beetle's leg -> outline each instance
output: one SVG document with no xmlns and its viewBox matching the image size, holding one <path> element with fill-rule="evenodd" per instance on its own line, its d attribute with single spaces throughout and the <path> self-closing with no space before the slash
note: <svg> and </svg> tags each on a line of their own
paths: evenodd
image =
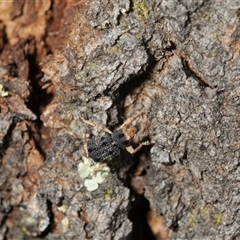
<svg viewBox="0 0 240 240">
<path fill-rule="evenodd" d="M 99 171 L 102 170 L 106 165 L 107 167 L 107 163 L 103 163 L 101 164 L 97 167 L 95 167 L 93 171 L 94 171 L 94 175 L 95 174 Z"/>
<path fill-rule="evenodd" d="M 88 152 L 87 143 L 87 139 L 89 139 L 90 135 L 88 134 L 83 134 L 82 139 L 83 137 L 83 144 L 84 154 L 87 158 L 88 156 Z"/>
<path fill-rule="evenodd" d="M 112 135 L 112 132 L 108 129 L 106 127 L 98 125 L 87 120 L 83 118 L 80 118 L 81 120 L 87 124 L 88 124 L 96 128 L 101 131 L 104 131 Z"/>
<path fill-rule="evenodd" d="M 150 141 L 144 141 L 146 142 L 142 142 L 140 143 L 144 146 L 151 145 Z"/>
<path fill-rule="evenodd" d="M 132 146 L 130 146 L 126 147 L 126 150 L 131 154 L 133 154 L 139 151 L 143 146 L 150 145 L 150 142 L 149 141 L 143 142 L 138 145 L 138 148 L 137 146 L 134 150 Z"/>
<path fill-rule="evenodd" d="M 128 125 L 134 120 L 138 117 L 143 114 L 144 114 L 146 113 L 142 111 L 137 114 L 127 119 L 119 128 L 121 128 L 125 126 L 126 125 Z"/>
<path fill-rule="evenodd" d="M 131 146 L 126 147 L 126 149 L 130 154 L 134 154 L 135 153 L 141 149 L 143 145 L 140 143 L 137 148 L 133 149 L 133 147 Z"/>
</svg>

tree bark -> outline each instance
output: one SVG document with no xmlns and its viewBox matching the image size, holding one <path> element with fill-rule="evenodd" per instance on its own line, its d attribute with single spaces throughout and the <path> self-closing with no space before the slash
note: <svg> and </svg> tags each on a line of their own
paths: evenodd
<svg viewBox="0 0 240 240">
<path fill-rule="evenodd" d="M 239 151 L 240 109 L 239 30 L 240 26 L 239 13 L 240 1 L 168 0 L 157 1 L 141 0 L 126 1 L 100 0 L 63 2 L 46 0 L 41 2 L 15 0 L 11 2 L 0 3 L 0 181 L 0 239 L 148 239 L 240 239 L 240 210 Z M 151 142 L 133 155 L 120 147 L 120 154 L 106 161 L 110 171 L 102 183 L 97 183 L 97 189 L 90 191 L 85 178 L 81 174 L 81 166 L 103 174 L 101 168 L 88 158 L 85 146 L 88 135 L 94 139 L 98 136 L 104 136 L 104 131 L 88 124 L 82 118 L 107 128 L 112 132 L 127 120 L 140 112 L 144 113 L 130 122 L 129 126 L 137 128 L 137 132 L 131 144 L 135 149 L 139 143 Z M 89 175 L 88 180 L 94 179 Z"/>
</svg>

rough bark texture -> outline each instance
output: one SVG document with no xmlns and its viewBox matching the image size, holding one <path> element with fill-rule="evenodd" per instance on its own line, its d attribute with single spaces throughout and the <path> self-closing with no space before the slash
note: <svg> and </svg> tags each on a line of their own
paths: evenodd
<svg viewBox="0 0 240 240">
<path fill-rule="evenodd" d="M 0 215 L 0 239 L 115 239 L 240 239 L 240 170 L 239 166 L 240 98 L 240 1 L 168 0 L 157 1 L 147 0 L 117 1 L 113 0 L 65 1 L 26 1 L 0 2 Z M 101 131 L 82 122 L 82 117 L 113 130 L 140 111 L 147 113 L 131 122 L 138 130 L 132 145 L 137 146 L 139 142 L 150 139 L 151 145 L 145 146 L 133 156 L 122 149 L 121 154 L 108 162 L 111 172 L 97 190 L 88 192 L 78 172 L 78 166 L 84 155 L 84 133 L 100 135 Z"/>
</svg>

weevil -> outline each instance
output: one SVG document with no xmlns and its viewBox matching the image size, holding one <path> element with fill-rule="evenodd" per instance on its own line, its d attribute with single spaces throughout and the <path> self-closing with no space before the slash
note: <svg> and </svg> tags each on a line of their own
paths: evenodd
<svg viewBox="0 0 240 240">
<path fill-rule="evenodd" d="M 87 148 L 88 156 L 94 160 L 100 162 L 116 156 L 120 154 L 120 148 L 124 148 L 131 154 L 135 153 L 141 149 L 143 145 L 150 145 L 149 141 L 139 143 L 139 145 L 135 149 L 130 145 L 138 130 L 134 127 L 127 127 L 131 122 L 144 113 L 145 112 L 141 112 L 126 120 L 123 124 L 114 131 L 111 131 L 105 127 L 98 125 L 87 120 L 83 118 L 81 118 L 82 121 L 106 133 L 104 135 L 88 139 L 87 144 Z"/>
</svg>

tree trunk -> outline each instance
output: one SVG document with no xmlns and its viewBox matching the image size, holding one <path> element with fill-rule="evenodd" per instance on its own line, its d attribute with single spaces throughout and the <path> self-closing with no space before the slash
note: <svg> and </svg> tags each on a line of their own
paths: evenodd
<svg viewBox="0 0 240 240">
<path fill-rule="evenodd" d="M 239 17 L 240 1 L 169 0 L 155 1 L 145 0 L 121 1 L 105 0 L 77 1 L 34 1 L 15 0 L 0 3 L 0 171 L 0 239 L 105 239 L 240 239 L 240 183 L 239 179 L 240 83 L 239 37 L 240 21 Z M 126 142 L 133 148 L 143 145 L 135 154 L 131 152 Z M 134 133 L 134 138 L 129 142 L 127 133 Z M 89 158 L 94 151 L 95 162 Z"/>
</svg>

